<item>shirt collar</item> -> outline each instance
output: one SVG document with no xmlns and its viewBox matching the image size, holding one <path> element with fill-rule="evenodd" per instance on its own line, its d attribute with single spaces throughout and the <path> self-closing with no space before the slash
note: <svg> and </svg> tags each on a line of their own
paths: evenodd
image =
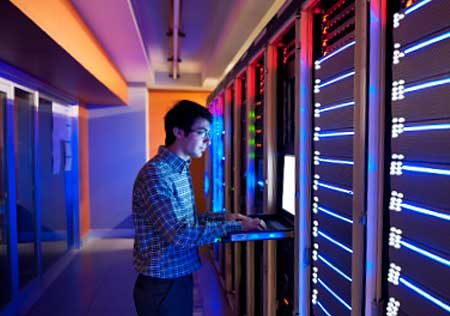
<svg viewBox="0 0 450 316">
<path fill-rule="evenodd" d="M 181 173 L 186 169 L 188 168 L 191 162 L 191 160 L 184 160 L 163 146 L 160 146 L 158 152 L 159 155 L 173 168 L 178 172 Z"/>
</svg>

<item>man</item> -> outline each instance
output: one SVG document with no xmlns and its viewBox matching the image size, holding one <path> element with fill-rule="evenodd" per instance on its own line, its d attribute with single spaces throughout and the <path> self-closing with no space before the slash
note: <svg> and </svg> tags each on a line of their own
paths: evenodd
<svg viewBox="0 0 450 316">
<path fill-rule="evenodd" d="M 200 267 L 198 246 L 212 242 L 217 238 L 233 232 L 265 229 L 265 224 L 259 220 L 236 214 L 212 213 L 196 214 L 195 204 L 189 166 L 191 158 L 200 158 L 210 143 L 210 124 L 213 116 L 207 109 L 194 102 L 181 100 L 165 115 L 165 130 L 166 134 L 165 145 L 160 147 L 158 154 L 145 164 L 138 174 L 133 191 L 133 218 L 135 227 L 134 266 L 139 274 L 135 283 L 134 294 L 135 305 L 139 316 L 192 316 L 193 308 L 193 292 L 192 273 Z"/>
</svg>

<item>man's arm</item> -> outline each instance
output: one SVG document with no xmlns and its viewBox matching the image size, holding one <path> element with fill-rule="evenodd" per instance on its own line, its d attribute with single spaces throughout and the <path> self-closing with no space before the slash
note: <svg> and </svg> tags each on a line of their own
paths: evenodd
<svg viewBox="0 0 450 316">
<path fill-rule="evenodd" d="M 165 180 L 152 176 L 152 181 L 145 186 L 145 192 L 143 192 L 144 210 L 145 214 L 152 224 L 154 229 L 159 233 L 161 237 L 169 243 L 181 247 L 189 248 L 213 242 L 216 238 L 221 237 L 229 233 L 240 231 L 242 230 L 242 226 L 240 222 L 231 221 L 231 222 L 216 221 L 201 223 L 189 223 L 178 220 L 175 211 L 174 197 L 168 184 Z"/>
</svg>

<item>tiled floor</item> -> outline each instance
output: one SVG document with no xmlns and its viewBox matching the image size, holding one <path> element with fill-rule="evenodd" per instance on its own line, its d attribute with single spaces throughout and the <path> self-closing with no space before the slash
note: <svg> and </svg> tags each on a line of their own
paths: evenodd
<svg viewBox="0 0 450 316">
<path fill-rule="evenodd" d="M 26 316 L 78 316 L 82 315 L 93 316 L 136 315 L 132 298 L 132 290 L 136 275 L 132 266 L 132 239 L 95 239 L 89 241 L 85 247 L 79 252 L 65 269 L 48 288 L 35 304 L 31 307 Z M 197 274 L 199 289 L 195 292 L 201 295 L 195 301 L 196 308 L 194 316 L 225 316 L 229 314 L 215 271 L 211 263 L 202 255 L 204 264 Z"/>
</svg>

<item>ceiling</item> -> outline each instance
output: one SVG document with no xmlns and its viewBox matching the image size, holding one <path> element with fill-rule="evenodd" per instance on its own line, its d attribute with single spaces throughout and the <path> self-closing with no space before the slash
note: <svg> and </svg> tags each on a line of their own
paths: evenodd
<svg viewBox="0 0 450 316">
<path fill-rule="evenodd" d="M 181 31 L 186 35 L 179 40 L 179 69 L 180 77 L 176 80 L 171 78 L 172 63 L 166 59 L 172 56 L 171 37 L 166 35 L 169 30 L 170 22 L 171 0 L 82 0 L 72 0 L 73 4 L 125 78 L 128 83 L 145 82 L 150 89 L 212 90 L 238 60 L 268 22 L 287 0 L 181 0 Z"/>
</svg>

